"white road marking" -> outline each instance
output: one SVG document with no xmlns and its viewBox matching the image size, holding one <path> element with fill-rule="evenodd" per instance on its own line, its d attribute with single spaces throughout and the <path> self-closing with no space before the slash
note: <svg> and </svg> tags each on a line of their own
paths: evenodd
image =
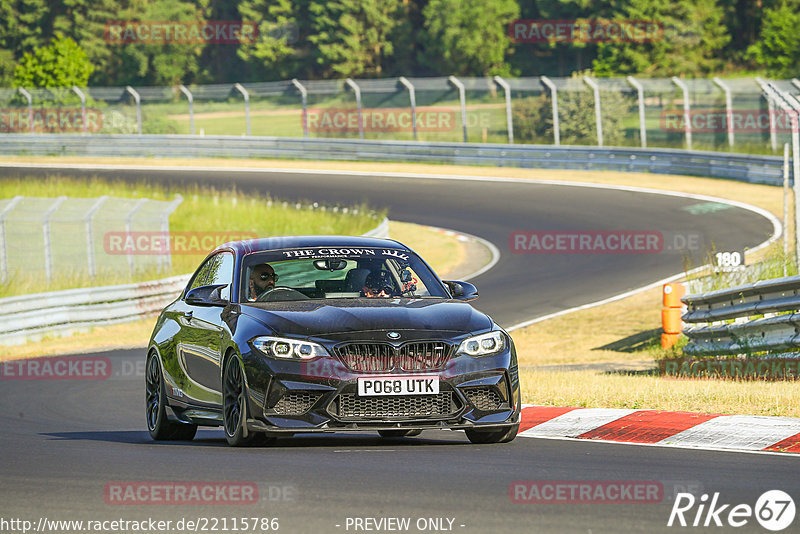
<svg viewBox="0 0 800 534">
<path fill-rule="evenodd" d="M 659 443 L 692 447 L 709 447 L 760 450 L 775 444 L 791 436 L 800 433 L 800 419 L 784 417 L 732 415 L 722 416 L 706 421 L 679 433 L 664 439 Z"/>
</svg>

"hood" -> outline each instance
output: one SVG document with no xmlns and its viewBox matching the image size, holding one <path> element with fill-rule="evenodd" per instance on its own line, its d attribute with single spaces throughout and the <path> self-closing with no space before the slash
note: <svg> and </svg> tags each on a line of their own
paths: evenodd
<svg viewBox="0 0 800 534">
<path fill-rule="evenodd" d="M 241 311 L 270 327 L 279 335 L 322 337 L 335 340 L 344 339 L 341 334 L 360 332 L 395 330 L 400 332 L 406 331 L 405 339 L 422 337 L 436 333 L 453 335 L 490 329 L 492 322 L 488 317 L 465 302 L 440 299 L 332 299 L 283 302 L 242 304 Z"/>
</svg>

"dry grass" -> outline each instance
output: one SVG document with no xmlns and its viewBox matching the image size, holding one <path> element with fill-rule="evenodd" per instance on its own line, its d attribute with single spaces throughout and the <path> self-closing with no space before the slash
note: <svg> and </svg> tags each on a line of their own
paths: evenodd
<svg viewBox="0 0 800 534">
<path fill-rule="evenodd" d="M 797 400 L 800 389 L 800 382 L 741 382 L 706 379 L 667 379 L 650 375 L 631 375 L 585 371 L 552 372 L 548 371 L 522 370 L 520 374 L 524 402 L 541 405 L 610 408 L 652 409 L 714 413 L 800 417 L 800 404 Z"/>
<path fill-rule="evenodd" d="M 391 237 L 409 246 L 430 264 L 436 273 L 444 279 L 448 278 L 449 273 L 465 259 L 465 246 L 454 237 L 427 227 L 409 223 L 390 221 L 389 229 Z"/>
</svg>

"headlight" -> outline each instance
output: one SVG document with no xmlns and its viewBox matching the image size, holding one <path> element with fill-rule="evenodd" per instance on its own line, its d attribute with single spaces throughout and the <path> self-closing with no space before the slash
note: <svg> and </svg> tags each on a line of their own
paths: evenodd
<svg viewBox="0 0 800 534">
<path fill-rule="evenodd" d="M 291 359 L 310 359 L 322 356 L 329 356 L 327 350 L 322 346 L 316 343 L 291 339 L 265 336 L 255 338 L 252 342 L 253 346 L 266 355 L 274 358 Z"/>
<path fill-rule="evenodd" d="M 492 331 L 492 332 L 470 337 L 462 341 L 457 351 L 458 354 L 466 354 L 472 356 L 485 356 L 498 353 L 505 349 L 506 343 L 504 334 L 500 331 Z"/>
</svg>

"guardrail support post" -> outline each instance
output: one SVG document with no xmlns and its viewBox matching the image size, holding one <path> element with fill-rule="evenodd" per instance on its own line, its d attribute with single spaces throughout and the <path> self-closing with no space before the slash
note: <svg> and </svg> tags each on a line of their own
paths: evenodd
<svg viewBox="0 0 800 534">
<path fill-rule="evenodd" d="M 251 135 L 250 107 L 249 104 L 249 92 L 238 82 L 234 84 L 234 88 L 243 96 L 245 104 L 246 124 L 246 135 L 249 136 Z"/>
<path fill-rule="evenodd" d="M 691 117 L 691 113 L 689 95 L 689 90 L 685 83 L 673 75 L 672 80 L 675 85 L 681 89 L 683 96 L 684 119 L 685 125 L 685 137 L 687 148 L 688 150 L 692 150 L 692 138 Z"/>
<path fill-rule="evenodd" d="M 23 88 L 19 88 L 19 92 L 25 97 L 28 103 L 28 113 L 30 133 L 33 134 L 34 132 L 33 109 L 32 102 L 32 95 L 28 91 Z"/>
<path fill-rule="evenodd" d="M 84 219 L 86 231 L 87 245 L 88 267 L 89 276 L 93 279 L 96 275 L 96 267 L 92 219 L 95 214 L 102 206 L 105 201 L 109 198 L 107 195 L 103 195 L 94 203 L 85 216 Z"/>
<path fill-rule="evenodd" d="M 719 87 L 722 89 L 725 95 L 726 109 L 726 127 L 729 147 L 733 148 L 735 140 L 734 139 L 733 116 L 732 103 L 732 98 L 730 89 L 719 77 L 714 77 L 712 81 Z"/>
<path fill-rule="evenodd" d="M 461 109 L 461 116 L 463 135 L 463 141 L 464 143 L 468 142 L 467 124 L 466 107 L 465 91 L 465 87 L 462 82 L 452 75 L 448 77 L 449 81 L 458 89 Z"/>
<path fill-rule="evenodd" d="M 167 273 L 171 268 L 172 264 L 171 259 L 171 252 L 169 234 L 169 217 L 179 206 L 182 202 L 183 198 L 180 194 L 176 194 L 174 199 L 167 207 L 161 216 L 161 230 L 166 240 L 166 250 L 163 261 L 163 270 Z"/>
<path fill-rule="evenodd" d="M 626 80 L 627 80 L 629 84 L 635 88 L 637 92 L 637 98 L 639 117 L 639 123 L 641 147 L 645 149 L 647 145 L 646 136 L 645 109 L 644 94 L 644 90 L 642 84 L 632 76 L 627 76 Z"/>
<path fill-rule="evenodd" d="M 787 142 L 784 146 L 783 184 L 783 223 L 784 227 L 783 236 L 783 244 L 784 258 L 783 265 L 784 276 L 787 276 L 786 260 L 789 254 L 788 230 L 789 226 L 788 202 L 789 196 L 789 175 L 790 153 L 790 148 Z"/>
<path fill-rule="evenodd" d="M 86 134 L 88 130 L 87 124 L 86 107 L 86 98 L 84 93 L 76 86 L 72 86 L 72 89 L 77 95 L 80 99 L 81 103 L 82 129 L 82 133 Z"/>
<path fill-rule="evenodd" d="M 7 242 L 6 239 L 5 225 L 7 216 L 23 198 L 23 196 L 14 196 L 0 213 L 0 277 L 1 275 L 0 281 L 4 283 L 8 280 Z"/>
<path fill-rule="evenodd" d="M 504 90 L 505 95 L 506 113 L 508 140 L 509 144 L 514 144 L 513 125 L 512 105 L 511 98 L 511 89 L 508 83 L 499 76 L 494 76 L 494 81 L 500 85 Z"/>
<path fill-rule="evenodd" d="M 137 127 L 137 131 L 140 136 L 142 133 L 142 124 L 141 105 L 141 101 L 139 93 L 130 86 L 126 86 L 125 91 L 132 95 L 134 99 L 136 107 Z"/>
<path fill-rule="evenodd" d="M 191 135 L 195 135 L 195 127 L 193 109 L 193 96 L 189 89 L 185 85 L 181 84 L 178 89 L 187 97 L 189 113 L 190 121 L 190 131 Z"/>
<path fill-rule="evenodd" d="M 292 79 L 292 83 L 296 89 L 300 92 L 302 104 L 302 114 L 303 134 L 305 138 L 309 137 L 308 121 L 307 106 L 307 90 L 296 78 Z"/>
<path fill-rule="evenodd" d="M 595 81 L 584 75 L 583 80 L 593 91 L 595 107 L 596 130 L 598 146 L 604 146 L 603 137 L 602 116 L 599 86 Z"/>
<path fill-rule="evenodd" d="M 364 130 L 362 110 L 362 105 L 361 92 L 360 88 L 351 78 L 347 78 L 345 81 L 348 86 L 354 91 L 356 97 L 358 118 L 359 138 L 362 139 L 364 138 Z"/>
<path fill-rule="evenodd" d="M 412 119 L 413 138 L 416 142 L 418 140 L 418 136 L 416 120 L 416 107 L 415 88 L 413 84 L 404 76 L 399 77 L 399 82 L 405 86 L 409 90 L 409 95 Z"/>
<path fill-rule="evenodd" d="M 682 330 L 681 318 L 683 307 L 681 299 L 685 294 L 686 290 L 684 284 L 678 282 L 672 283 L 664 284 L 663 289 L 662 326 L 663 332 L 661 338 L 661 345 L 664 350 L 673 347 L 677 342 Z"/>
<path fill-rule="evenodd" d="M 53 214 L 67 198 L 66 196 L 61 196 L 56 199 L 43 216 L 43 229 L 44 245 L 45 267 L 46 278 L 49 283 L 52 278 L 53 265 L 52 252 L 52 245 L 50 231 L 50 220 Z"/>
<path fill-rule="evenodd" d="M 554 140 L 554 144 L 559 147 L 560 144 L 560 129 L 558 111 L 558 93 L 556 85 L 546 76 L 541 76 L 541 82 L 550 89 L 551 94 Z"/>
</svg>

